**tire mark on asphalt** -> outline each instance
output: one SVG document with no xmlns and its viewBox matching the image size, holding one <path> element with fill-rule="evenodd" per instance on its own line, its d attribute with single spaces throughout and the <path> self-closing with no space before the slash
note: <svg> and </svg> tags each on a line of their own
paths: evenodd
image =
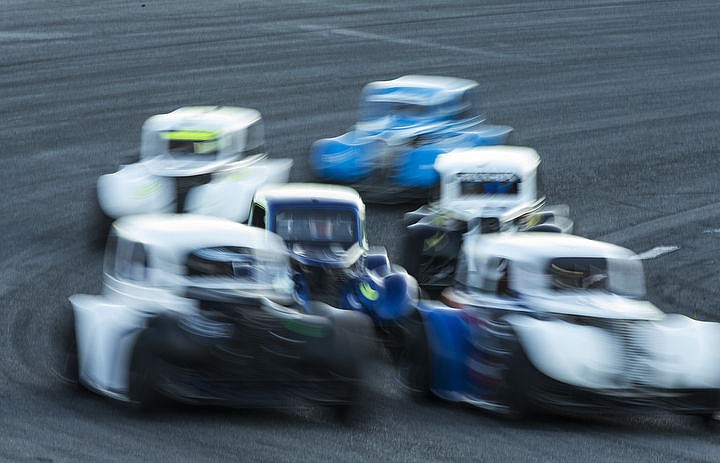
<svg viewBox="0 0 720 463">
<path fill-rule="evenodd" d="M 697 222 L 703 220 L 716 219 L 720 220 L 720 203 L 712 203 L 707 205 L 676 213 L 662 216 L 657 218 L 618 230 L 600 235 L 596 239 L 604 241 L 615 242 L 619 242 L 630 241 L 660 233 L 661 232 L 675 227 L 680 223 Z"/>
<path fill-rule="evenodd" d="M 472 55 L 488 58 L 499 59 L 504 61 L 511 60 L 528 63 L 539 63 L 544 61 L 519 55 L 472 47 L 465 47 L 445 45 L 423 40 L 398 38 L 383 34 L 373 33 L 352 29 L 334 27 L 310 24 L 302 24 L 297 26 L 304 31 L 327 34 L 332 34 L 356 38 L 367 39 L 376 41 L 422 48 L 428 48 L 432 49 Z"/>
</svg>

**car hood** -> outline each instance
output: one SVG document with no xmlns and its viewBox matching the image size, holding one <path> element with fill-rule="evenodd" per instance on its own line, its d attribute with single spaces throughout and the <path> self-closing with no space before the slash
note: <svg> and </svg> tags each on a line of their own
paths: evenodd
<svg viewBox="0 0 720 463">
<path fill-rule="evenodd" d="M 309 245 L 301 243 L 295 243 L 290 246 L 290 253 L 292 258 L 304 265 L 331 268 L 347 268 L 353 265 L 362 256 L 365 251 L 358 243 L 353 244 L 350 248 L 346 249 L 338 245 Z"/>
<path fill-rule="evenodd" d="M 592 317 L 597 318 L 636 320 L 660 320 L 666 315 L 649 301 L 632 299 L 627 297 L 606 293 L 591 295 L 579 294 L 544 296 L 531 296 L 524 298 L 524 305 L 534 311 L 557 314 Z"/>
<path fill-rule="evenodd" d="M 525 213 L 539 209 L 544 203 L 544 197 L 538 200 L 525 202 L 515 198 L 511 199 L 486 198 L 478 197 L 469 197 L 467 198 L 461 198 L 441 203 L 441 207 L 448 211 L 459 219 L 469 222 L 471 219 L 483 217 L 485 218 L 496 217 L 502 221 L 509 220 Z"/>
<path fill-rule="evenodd" d="M 164 177 L 182 177 L 199 175 L 216 172 L 222 170 L 230 170 L 237 169 L 251 165 L 263 159 L 266 155 L 262 154 L 247 157 L 243 159 L 234 157 L 204 161 L 185 159 L 178 159 L 168 155 L 162 155 L 141 161 L 143 165 L 151 174 Z"/>
</svg>

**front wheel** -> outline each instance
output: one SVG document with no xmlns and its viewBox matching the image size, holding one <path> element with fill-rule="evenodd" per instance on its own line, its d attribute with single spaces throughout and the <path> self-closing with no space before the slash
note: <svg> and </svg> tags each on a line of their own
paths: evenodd
<svg viewBox="0 0 720 463">
<path fill-rule="evenodd" d="M 149 342 L 145 334 L 141 333 L 138 338 L 132 354 L 129 369 L 129 375 L 128 396 L 132 404 L 141 410 L 146 411 L 150 411 L 156 409 L 160 403 L 161 396 L 157 390 L 157 362 L 149 347 Z"/>
<path fill-rule="evenodd" d="M 519 420 L 527 417 L 532 412 L 531 401 L 529 395 L 529 387 L 532 383 L 532 365 L 526 355 L 522 347 L 519 344 L 514 347 L 511 358 L 504 376 L 505 389 L 504 400 L 507 407 L 507 417 L 513 420 Z"/>
<path fill-rule="evenodd" d="M 395 341 L 398 349 L 393 359 L 400 373 L 401 380 L 415 401 L 426 401 L 434 397 L 431 388 L 432 375 L 431 366 L 431 357 L 426 332 L 420 316 L 416 315 L 407 319 L 400 323 L 397 332 L 399 338 Z"/>
<path fill-rule="evenodd" d="M 63 315 L 65 315 L 58 325 L 56 343 L 56 348 L 58 353 L 57 374 L 63 382 L 75 386 L 80 386 L 79 377 L 77 342 L 75 326 L 75 318 L 73 309 L 70 306 Z"/>
</svg>

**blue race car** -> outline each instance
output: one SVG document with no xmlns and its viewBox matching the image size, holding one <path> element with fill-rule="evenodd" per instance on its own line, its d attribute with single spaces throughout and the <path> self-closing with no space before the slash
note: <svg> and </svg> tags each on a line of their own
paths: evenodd
<svg viewBox="0 0 720 463">
<path fill-rule="evenodd" d="M 365 207 L 358 193 L 351 188 L 333 185 L 292 183 L 264 186 L 256 192 L 250 215 L 250 225 L 276 232 L 285 240 L 293 263 L 297 294 L 302 301 L 316 300 L 331 304 L 335 307 L 367 313 L 379 328 L 396 325 L 396 321 L 414 312 L 418 297 L 417 281 L 400 267 L 392 266 L 384 248 L 368 248 L 365 232 Z"/>
<path fill-rule="evenodd" d="M 392 80 L 372 82 L 366 85 L 362 92 L 358 120 L 353 130 L 340 136 L 318 140 L 311 147 L 310 164 L 316 175 L 324 181 L 351 185 L 361 192 L 365 201 L 383 203 L 398 203 L 427 198 L 440 179 L 433 167 L 436 156 L 456 148 L 504 144 L 513 130 L 510 126 L 488 125 L 483 117 L 478 115 L 475 103 L 478 85 L 475 81 L 449 77 L 409 75 Z"/>
</svg>

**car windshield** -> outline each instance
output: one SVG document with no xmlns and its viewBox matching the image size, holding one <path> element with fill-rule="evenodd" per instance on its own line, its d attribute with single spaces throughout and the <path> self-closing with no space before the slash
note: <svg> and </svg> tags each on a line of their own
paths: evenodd
<svg viewBox="0 0 720 463">
<path fill-rule="evenodd" d="M 289 263 L 285 254 L 240 247 L 224 247 L 201 248 L 191 252 L 186 259 L 186 271 L 189 278 L 196 283 L 213 284 L 226 284 L 232 281 L 232 286 L 240 285 L 262 290 L 271 290 L 275 292 L 288 292 L 292 286 L 289 271 Z"/>
<path fill-rule="evenodd" d="M 457 175 L 460 182 L 460 194 L 463 196 L 488 195 L 501 195 L 506 196 L 517 195 L 521 181 L 517 175 L 510 173 L 461 173 Z"/>
<path fill-rule="evenodd" d="M 565 257 L 563 258 L 556 258 L 551 261 L 547 271 L 552 289 L 559 292 L 578 291 L 601 291 L 638 298 L 645 296 L 644 277 L 641 261 L 630 259 L 620 259 Z"/>
<path fill-rule="evenodd" d="M 161 132 L 161 137 L 166 143 L 166 151 L 170 156 L 180 159 L 191 159 L 195 158 L 202 159 L 212 159 L 219 153 L 219 134 L 211 131 L 187 130 L 174 130 Z"/>
<path fill-rule="evenodd" d="M 285 210 L 278 213 L 275 220 L 275 232 L 279 235 L 289 244 L 299 243 L 307 245 L 338 245 L 346 249 L 357 242 L 357 216 L 353 210 L 329 209 L 300 209 Z"/>
<path fill-rule="evenodd" d="M 433 107 L 424 105 L 404 102 L 382 101 L 364 101 L 360 108 L 359 115 L 359 121 L 364 122 L 371 121 L 392 115 L 395 119 L 404 120 L 416 120 L 425 117 L 433 112 Z"/>
</svg>

